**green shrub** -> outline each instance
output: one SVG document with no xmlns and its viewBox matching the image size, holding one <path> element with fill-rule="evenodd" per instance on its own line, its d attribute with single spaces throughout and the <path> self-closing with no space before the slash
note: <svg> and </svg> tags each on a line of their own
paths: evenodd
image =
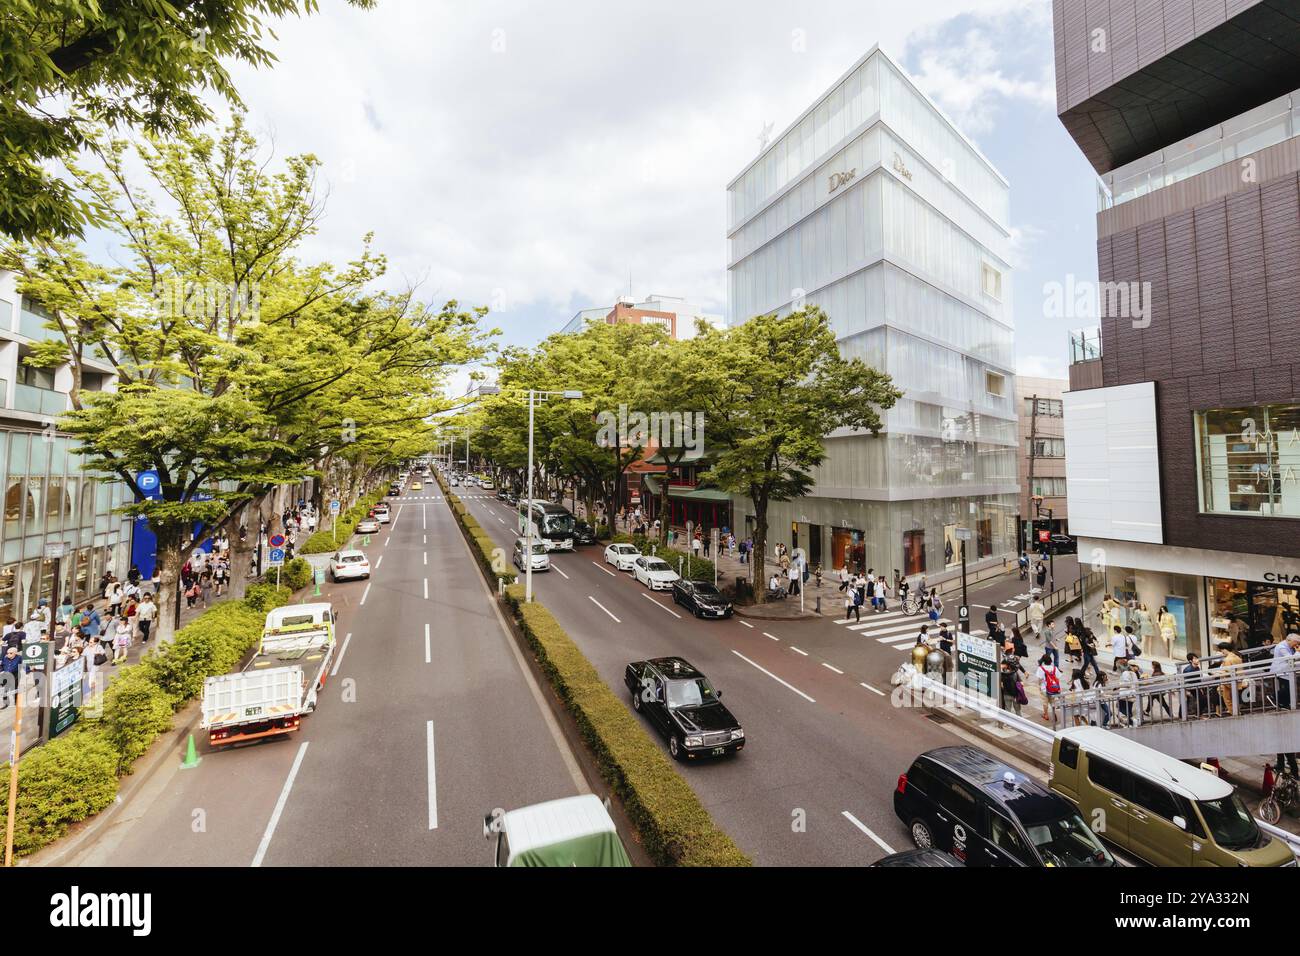
<svg viewBox="0 0 1300 956">
<path fill-rule="evenodd" d="M 351 529 L 339 527 L 334 533 L 328 530 L 315 532 L 302 543 L 297 549 L 299 555 L 312 554 L 331 553 L 341 547 L 345 546 L 351 535 Z"/>
<path fill-rule="evenodd" d="M 30 752 L 20 760 L 18 778 L 20 796 L 17 802 L 14 838 L 15 855 L 25 856 L 57 840 L 73 824 L 92 816 L 112 804 L 117 793 L 119 754 L 106 739 L 85 727 L 77 727 L 58 738 Z M 0 827 L 7 827 L 7 801 L 0 801 Z M 5 782 L 9 777 L 10 769 L 7 761 L 0 770 Z"/>
<path fill-rule="evenodd" d="M 145 752 L 157 736 L 170 729 L 176 701 L 161 687 L 152 681 L 143 667 L 126 667 L 111 677 L 103 701 L 103 716 L 94 723 L 100 737 L 114 749 L 118 757 L 115 769 L 116 773 L 128 773 L 135 760 Z"/>
<path fill-rule="evenodd" d="M 246 589 L 244 601 L 252 609 L 259 612 L 263 615 L 274 608 L 289 603 L 292 598 L 292 592 L 282 585 L 278 589 L 274 583 L 256 583 L 251 585 Z"/>
<path fill-rule="evenodd" d="M 281 583 L 294 591 L 304 589 L 312 580 L 313 567 L 303 558 L 297 557 L 285 563 L 281 570 Z"/>
<path fill-rule="evenodd" d="M 523 604 L 523 586 L 513 585 L 506 590 L 506 599 L 554 689 L 573 715 L 604 776 L 620 796 L 650 855 L 660 864 L 684 866 L 747 866 L 752 862 L 713 821 L 692 790 L 624 703 L 613 693 L 551 614 L 540 603 Z"/>
</svg>

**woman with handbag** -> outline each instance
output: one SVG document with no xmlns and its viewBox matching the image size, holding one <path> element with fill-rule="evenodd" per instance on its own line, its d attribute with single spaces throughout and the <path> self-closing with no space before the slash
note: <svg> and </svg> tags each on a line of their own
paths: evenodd
<svg viewBox="0 0 1300 956">
<path fill-rule="evenodd" d="M 1004 709 L 1013 710 L 1019 717 L 1022 713 L 1022 705 L 1028 702 L 1023 686 L 1023 678 L 1026 672 L 1010 641 L 1004 645 L 1000 668 L 1000 706 Z"/>
</svg>

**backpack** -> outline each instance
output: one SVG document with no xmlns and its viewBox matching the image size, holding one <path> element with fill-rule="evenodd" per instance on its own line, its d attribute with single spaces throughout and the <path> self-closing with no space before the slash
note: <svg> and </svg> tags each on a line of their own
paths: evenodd
<svg viewBox="0 0 1300 956">
<path fill-rule="evenodd" d="M 1050 669 L 1044 667 L 1044 679 L 1046 692 L 1050 695 L 1060 693 L 1060 686 L 1059 673 L 1053 665 Z"/>
<path fill-rule="evenodd" d="M 862 591 L 855 589 L 853 593 L 853 601 L 855 606 L 861 606 L 863 602 L 862 599 Z"/>
</svg>

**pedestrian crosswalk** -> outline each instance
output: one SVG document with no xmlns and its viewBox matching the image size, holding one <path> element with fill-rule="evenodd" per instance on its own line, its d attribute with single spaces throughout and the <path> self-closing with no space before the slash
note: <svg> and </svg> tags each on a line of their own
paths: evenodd
<svg viewBox="0 0 1300 956">
<path fill-rule="evenodd" d="M 443 500 L 441 495 L 426 496 L 414 495 L 404 495 L 399 500 L 403 502 L 416 501 L 438 501 Z"/>
<path fill-rule="evenodd" d="M 922 626 L 928 625 L 931 638 L 938 633 L 938 625 L 945 624 L 954 629 L 954 623 L 944 617 L 933 624 L 925 614 L 908 615 L 901 611 L 874 612 L 867 609 L 859 621 L 851 617 L 836 621 L 846 629 L 874 639 L 878 643 L 906 651 L 913 646 Z M 983 636 L 985 631 L 971 630 L 971 636 Z"/>
</svg>

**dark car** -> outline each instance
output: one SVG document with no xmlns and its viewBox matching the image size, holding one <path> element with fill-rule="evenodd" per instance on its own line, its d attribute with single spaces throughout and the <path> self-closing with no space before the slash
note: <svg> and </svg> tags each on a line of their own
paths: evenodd
<svg viewBox="0 0 1300 956">
<path fill-rule="evenodd" d="M 387 492 L 387 497 L 399 497 L 401 494 L 401 487 L 395 484 L 390 486 Z"/>
<path fill-rule="evenodd" d="M 1069 535 L 1065 534 L 1053 534 L 1050 536 L 1049 547 L 1050 551 L 1055 554 L 1072 554 L 1077 553 L 1077 540 Z"/>
<path fill-rule="evenodd" d="M 721 693 L 713 688 L 705 676 L 681 657 L 666 657 L 628 664 L 625 671 L 625 682 L 632 696 L 632 709 L 645 715 L 668 740 L 670 753 L 677 761 L 734 754 L 745 747 L 744 732 L 730 711 L 720 701 Z"/>
<path fill-rule="evenodd" d="M 1070 802 L 979 748 L 959 745 L 932 750 L 918 756 L 907 772 L 899 777 L 893 799 L 895 812 L 909 830 L 918 848 L 946 851 L 969 866 L 1093 867 L 1118 865 Z"/>
<path fill-rule="evenodd" d="M 881 859 L 869 865 L 873 867 L 963 867 L 962 863 L 948 853 L 933 849 L 914 849 L 892 854 Z"/>
<path fill-rule="evenodd" d="M 733 613 L 732 605 L 714 584 L 680 579 L 673 583 L 672 594 L 674 602 L 690 610 L 697 617 L 729 618 Z"/>
<path fill-rule="evenodd" d="M 597 543 L 597 540 L 594 529 L 585 521 L 574 521 L 573 540 L 575 545 L 593 545 Z"/>
</svg>

